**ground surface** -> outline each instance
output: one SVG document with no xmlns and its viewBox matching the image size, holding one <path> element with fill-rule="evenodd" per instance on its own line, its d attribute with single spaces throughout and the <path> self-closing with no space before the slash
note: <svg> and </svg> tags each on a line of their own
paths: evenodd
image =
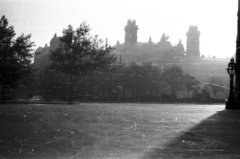
<svg viewBox="0 0 240 159">
<path fill-rule="evenodd" d="M 41 159 L 74 159 L 78 158 L 85 159 L 131 159 L 138 158 L 142 159 L 173 158 L 240 158 L 240 110 L 228 111 L 224 110 L 224 105 L 191 105 L 177 104 L 173 105 L 167 104 L 112 104 L 82 103 L 72 105 L 34 104 L 0 105 L 0 158 L 17 158 L 24 159 L 28 158 Z"/>
</svg>

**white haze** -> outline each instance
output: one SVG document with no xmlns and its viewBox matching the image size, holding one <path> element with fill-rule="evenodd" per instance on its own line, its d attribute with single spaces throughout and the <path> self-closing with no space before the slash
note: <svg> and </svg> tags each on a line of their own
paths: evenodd
<svg viewBox="0 0 240 159">
<path fill-rule="evenodd" d="M 18 36 L 22 33 L 28 34 L 32 33 L 32 41 L 34 41 L 37 47 L 42 46 L 49 42 L 55 33 L 61 35 L 62 30 L 70 24 L 75 28 L 79 26 L 81 22 L 85 21 L 91 26 L 93 34 L 98 34 L 101 39 L 108 38 L 110 45 L 115 45 L 118 39 L 122 44 L 124 41 L 124 28 L 128 19 L 135 19 L 139 28 L 138 33 L 138 42 L 147 42 L 151 35 L 153 42 L 158 42 L 161 36 L 164 32 L 168 35 L 172 44 L 177 44 L 180 38 L 186 47 L 186 33 L 190 25 L 197 25 L 201 33 L 200 38 L 200 52 L 206 56 L 226 57 L 230 57 L 235 53 L 235 49 L 237 28 L 237 0 L 0 0 L 0 15 L 5 15 L 8 19 L 11 25 L 13 25 Z"/>
</svg>

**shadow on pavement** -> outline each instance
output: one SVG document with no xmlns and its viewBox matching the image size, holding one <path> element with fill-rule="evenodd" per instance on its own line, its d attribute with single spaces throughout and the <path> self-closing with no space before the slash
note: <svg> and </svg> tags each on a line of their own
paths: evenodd
<svg viewBox="0 0 240 159">
<path fill-rule="evenodd" d="M 143 155 L 142 159 L 177 158 L 240 158 L 240 110 L 223 110 L 225 111 L 220 111 L 206 119 L 194 127 L 182 133 L 180 136 L 173 139 L 162 148 L 154 147 L 156 148 L 151 148 Z"/>
</svg>

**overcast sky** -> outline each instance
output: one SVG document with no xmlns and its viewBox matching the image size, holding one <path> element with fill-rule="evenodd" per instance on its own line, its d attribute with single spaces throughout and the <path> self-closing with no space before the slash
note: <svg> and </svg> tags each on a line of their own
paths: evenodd
<svg viewBox="0 0 240 159">
<path fill-rule="evenodd" d="M 168 35 L 172 44 L 177 44 L 180 38 L 186 47 L 186 33 L 190 25 L 197 25 L 201 33 L 200 38 L 200 52 L 206 56 L 227 57 L 231 57 L 235 52 L 237 28 L 237 0 L 0 0 L 0 16 L 5 15 L 9 21 L 10 25 L 13 25 L 17 35 L 23 34 L 32 34 L 32 39 L 35 43 L 36 47 L 43 46 L 50 41 L 54 34 L 62 35 L 62 30 L 70 24 L 75 28 L 79 26 L 81 22 L 86 21 L 92 28 L 91 34 L 98 34 L 104 41 L 107 37 L 110 44 L 115 45 L 118 39 L 122 44 L 124 41 L 124 29 L 128 19 L 135 19 L 139 28 L 138 33 L 138 42 L 147 42 L 151 35 L 153 42 L 158 42 L 163 33 Z"/>
</svg>

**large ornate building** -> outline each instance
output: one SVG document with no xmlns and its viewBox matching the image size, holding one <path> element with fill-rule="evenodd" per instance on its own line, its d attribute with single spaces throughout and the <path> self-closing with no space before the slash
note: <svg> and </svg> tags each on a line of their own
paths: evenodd
<svg viewBox="0 0 240 159">
<path fill-rule="evenodd" d="M 128 20 L 127 24 L 124 29 L 125 31 L 125 39 L 124 43 L 120 44 L 118 40 L 117 44 L 113 47 L 115 47 L 115 52 L 117 55 L 121 55 L 121 59 L 123 63 L 129 63 L 136 62 L 134 63 L 151 62 L 157 62 L 164 61 L 175 60 L 185 57 L 199 58 L 200 57 L 199 40 L 200 33 L 197 26 L 190 26 L 188 31 L 186 35 L 187 35 L 187 42 L 186 47 L 187 45 L 186 51 L 180 39 L 178 44 L 174 45 L 169 41 L 169 37 L 164 33 L 162 35 L 159 42 L 155 43 L 152 42 L 151 38 L 150 36 L 148 42 L 138 42 L 137 37 L 138 37 L 137 33 L 139 28 L 138 27 L 135 20 Z"/>
<path fill-rule="evenodd" d="M 226 83 L 225 85 L 228 85 L 228 76 L 225 68 L 228 62 L 228 59 L 219 59 L 211 57 L 206 57 L 200 56 L 200 32 L 197 26 L 190 26 L 186 34 L 187 40 L 186 47 L 186 51 L 180 39 L 177 45 L 173 45 L 169 40 L 169 38 L 164 32 L 161 37 L 158 43 L 154 43 L 150 36 L 147 42 L 138 42 L 138 26 L 135 20 L 128 20 L 127 24 L 124 29 L 125 31 L 125 40 L 123 44 L 118 42 L 115 46 L 114 52 L 118 58 L 119 62 L 126 65 L 130 65 L 131 63 L 135 63 L 141 65 L 152 65 L 159 66 L 159 68 L 163 68 L 167 65 L 177 65 L 182 68 L 185 73 L 190 74 L 196 77 L 202 84 L 206 83 L 210 77 L 215 76 L 222 78 Z M 56 33 L 50 41 L 50 46 L 40 47 L 38 48 L 34 57 L 34 65 L 39 68 L 44 69 L 49 62 L 49 56 L 50 50 L 55 50 L 59 43 Z"/>
<path fill-rule="evenodd" d="M 225 85 L 228 85 L 228 76 L 225 68 L 227 65 L 228 59 L 221 59 L 213 57 L 207 57 L 201 56 L 200 49 L 200 32 L 197 26 L 191 25 L 186 33 L 186 50 L 184 47 L 180 39 L 178 44 L 174 45 L 169 41 L 169 37 L 164 33 L 162 35 L 159 42 L 156 43 L 152 42 L 151 37 L 149 38 L 148 42 L 137 42 L 137 32 L 139 28 L 135 20 L 128 20 L 127 24 L 125 27 L 125 42 L 121 44 L 118 41 L 115 47 L 114 51 L 117 57 L 121 57 L 119 61 L 120 62 L 127 65 L 134 63 L 141 65 L 154 65 L 163 68 L 170 65 L 176 65 L 182 68 L 185 73 L 190 74 L 196 77 L 203 84 L 207 84 L 211 77 L 218 77 L 222 79 L 225 83 Z"/>
</svg>

